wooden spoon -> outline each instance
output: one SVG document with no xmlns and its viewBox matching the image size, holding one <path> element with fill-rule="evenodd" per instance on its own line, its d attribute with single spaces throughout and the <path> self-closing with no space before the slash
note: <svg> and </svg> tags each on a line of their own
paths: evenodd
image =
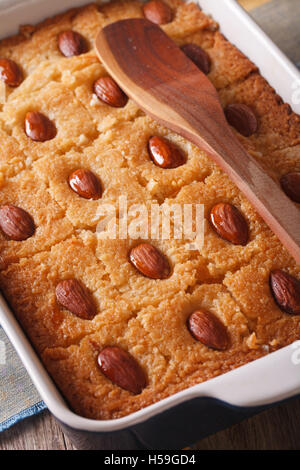
<svg viewBox="0 0 300 470">
<path fill-rule="evenodd" d="M 160 27 L 145 19 L 129 19 L 110 24 L 100 31 L 96 39 L 97 54 L 111 75 L 125 92 L 130 97 L 148 114 L 160 123 L 191 141 L 205 151 L 229 176 L 244 194 L 294 258 L 300 265 L 300 211 L 283 192 L 280 187 L 245 150 L 236 138 L 225 118 L 216 90 L 209 80 L 163 31 Z"/>
</svg>

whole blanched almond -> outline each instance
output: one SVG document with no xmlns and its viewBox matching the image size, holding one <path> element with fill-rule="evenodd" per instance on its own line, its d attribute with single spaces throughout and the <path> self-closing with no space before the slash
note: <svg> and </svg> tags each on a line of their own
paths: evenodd
<svg viewBox="0 0 300 470">
<path fill-rule="evenodd" d="M 211 61 L 209 56 L 207 52 L 205 51 L 199 46 L 193 43 L 184 44 L 181 48 L 188 58 L 192 60 L 199 69 L 205 74 L 209 74 L 211 67 Z"/>
<path fill-rule="evenodd" d="M 72 30 L 68 30 L 63 32 L 59 34 L 58 39 L 58 45 L 61 52 L 65 57 L 70 57 L 77 56 L 84 53 L 88 51 L 87 43 L 83 37 L 78 33 Z"/>
<path fill-rule="evenodd" d="M 8 86 L 12 87 L 16 87 L 20 85 L 20 84 L 23 80 L 23 75 L 18 65 L 13 61 L 9 59 L 4 58 L 0 58 L 0 79 L 5 82 Z"/>
<path fill-rule="evenodd" d="M 270 275 L 270 288 L 275 300 L 278 305 L 284 312 L 295 315 L 300 315 L 300 281 L 296 278 L 281 270 L 273 270 Z"/>
<path fill-rule="evenodd" d="M 256 117 L 253 111 L 247 106 L 243 104 L 230 104 L 224 110 L 228 123 L 236 129 L 242 136 L 248 137 L 252 135 L 257 132 L 258 126 L 258 122 Z"/>
<path fill-rule="evenodd" d="M 98 364 L 103 374 L 115 384 L 124 389 L 136 395 L 141 393 L 146 385 L 146 377 L 144 372 L 135 359 L 127 352 L 116 346 L 110 346 L 103 349 L 98 356 Z"/>
<path fill-rule="evenodd" d="M 229 346 L 229 336 L 226 328 L 222 322 L 213 314 L 210 312 L 198 310 L 191 314 L 188 320 L 188 328 L 193 337 L 208 347 L 219 350 L 226 350 Z"/>
<path fill-rule="evenodd" d="M 152 279 L 163 279 L 167 278 L 170 274 L 170 266 L 167 259 L 157 248 L 152 245 L 148 243 L 142 243 L 130 250 L 130 260 L 137 270 L 143 274 L 143 275 Z"/>
<path fill-rule="evenodd" d="M 249 231 L 247 223 L 245 219 L 238 209 L 234 206 L 230 204 L 226 203 L 219 203 L 212 208 L 210 215 L 210 219 L 213 226 L 218 235 L 222 238 L 231 243 L 235 245 L 240 245 L 244 246 L 248 243 L 249 235 Z"/>
<path fill-rule="evenodd" d="M 85 169 L 78 169 L 71 174 L 68 179 L 71 189 L 75 192 L 80 196 L 86 199 L 91 199 L 96 200 L 101 198 L 102 193 L 102 189 L 101 182 L 95 174 L 89 170 Z"/>
<path fill-rule="evenodd" d="M 91 294 L 88 290 L 82 283 L 75 279 L 68 279 L 60 282 L 56 287 L 56 297 L 58 302 L 65 308 L 71 312 L 75 315 L 83 319 L 91 320 L 96 314 L 96 308 Z"/>
<path fill-rule="evenodd" d="M 34 234 L 35 230 L 35 225 L 33 219 L 30 214 L 24 210 L 16 206 L 12 205 L 5 205 L 0 208 L 0 227 L 3 232 L 9 239 L 17 241 L 21 241 L 25 240 L 29 238 Z"/>
<path fill-rule="evenodd" d="M 30 138 L 35 141 L 42 142 L 47 141 L 53 139 L 56 135 L 56 128 L 52 121 L 50 121 L 48 117 L 39 112 L 33 111 L 27 113 L 25 119 L 25 129 L 26 135 Z"/>
<path fill-rule="evenodd" d="M 300 172 L 293 172 L 285 175 L 281 178 L 281 185 L 283 189 L 287 195 L 289 197 L 295 202 L 300 203 Z"/>
<path fill-rule="evenodd" d="M 153 0 L 145 4 L 143 9 L 144 15 L 147 19 L 156 24 L 160 25 L 169 23 L 172 21 L 173 15 L 171 8 L 165 3 L 163 1 L 157 0 Z"/>
<path fill-rule="evenodd" d="M 97 80 L 94 84 L 94 91 L 98 99 L 113 107 L 117 107 L 117 108 L 125 106 L 128 100 L 128 98 L 115 81 L 111 77 L 107 76 L 108 77 L 102 77 Z"/>
<path fill-rule="evenodd" d="M 151 158 L 156 165 L 162 168 L 167 169 L 173 169 L 178 167 L 186 163 L 185 157 L 181 151 L 171 142 L 162 137 L 154 136 L 149 139 L 148 146 L 149 153 Z"/>
</svg>

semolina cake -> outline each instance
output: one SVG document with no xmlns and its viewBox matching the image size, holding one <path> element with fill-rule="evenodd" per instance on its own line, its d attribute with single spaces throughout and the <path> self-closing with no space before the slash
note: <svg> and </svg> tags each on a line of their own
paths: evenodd
<svg viewBox="0 0 300 470">
<path fill-rule="evenodd" d="M 145 115 L 109 76 L 97 57 L 93 45 L 98 30 L 111 22 L 126 18 L 146 17 L 160 26 L 209 78 L 217 90 L 227 118 L 237 138 L 298 206 L 300 202 L 300 119 L 260 74 L 258 68 L 222 35 L 216 22 L 204 14 L 196 4 L 177 0 L 151 1 L 146 4 L 136 0 L 121 0 L 74 9 L 34 26 L 22 26 L 18 35 L 2 40 L 0 45 L 0 284 L 2 292 L 61 391 L 75 412 L 89 418 L 106 420 L 125 416 L 191 386 L 220 375 L 292 343 L 300 337 L 300 268 L 238 189 L 203 151 Z M 203 204 L 203 244 L 177 237 L 163 238 L 144 234 L 148 219 L 136 226 L 138 236 L 104 238 L 98 231 L 104 208 L 110 207 L 119 224 L 133 222 L 140 205 L 150 211 L 151 206 L 169 208 Z M 122 196 L 133 209 L 127 213 L 118 205 Z"/>
</svg>

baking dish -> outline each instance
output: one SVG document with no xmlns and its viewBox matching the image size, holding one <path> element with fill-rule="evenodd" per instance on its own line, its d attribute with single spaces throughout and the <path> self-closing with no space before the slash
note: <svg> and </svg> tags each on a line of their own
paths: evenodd
<svg viewBox="0 0 300 470">
<path fill-rule="evenodd" d="M 71 411 L 46 371 L 4 300 L 0 298 L 0 322 L 23 362 L 32 380 L 45 403 L 78 448 L 111 449 L 128 449 L 141 448 L 164 449 L 181 448 L 242 419 L 272 404 L 300 394 L 300 341 L 245 366 L 211 380 L 190 388 L 126 417 L 117 420 L 99 421 L 87 419 L 77 415 Z M 293 91 L 300 85 L 300 73 L 255 24 L 234 0 L 200 0 L 200 5 L 206 13 L 210 13 L 221 23 L 221 29 L 231 42 L 235 44 L 259 66 L 262 73 L 285 100 L 290 103 L 296 112 L 300 113 L 300 104 L 292 102 Z M 42 0 L 17 1 L 11 2 L 4 0 L 0 5 L 5 5 L 0 11 L 1 37 L 15 33 L 20 23 L 33 23 L 72 7 L 83 4 L 83 0 L 53 0 L 49 2 Z"/>
</svg>

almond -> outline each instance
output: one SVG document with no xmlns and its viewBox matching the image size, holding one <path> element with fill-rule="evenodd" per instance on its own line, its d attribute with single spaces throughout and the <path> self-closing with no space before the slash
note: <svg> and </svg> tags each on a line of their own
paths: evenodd
<svg viewBox="0 0 300 470">
<path fill-rule="evenodd" d="M 240 245 L 245 246 L 248 242 L 249 235 L 249 231 L 247 223 L 243 216 L 236 207 L 230 204 L 226 203 L 219 203 L 212 208 L 210 215 L 210 219 L 213 226 L 218 235 L 222 238 L 231 243 L 235 245 Z"/>
<path fill-rule="evenodd" d="M 77 56 L 84 53 L 88 51 L 87 44 L 84 38 L 78 33 L 72 30 L 68 30 L 60 33 L 58 37 L 58 46 L 61 53 L 66 57 L 70 57 Z"/>
<path fill-rule="evenodd" d="M 151 158 L 156 165 L 162 168 L 167 169 L 173 169 L 181 166 L 187 162 L 182 152 L 172 143 L 162 137 L 154 136 L 149 139 L 148 146 L 148 150 Z"/>
<path fill-rule="evenodd" d="M 136 395 L 141 393 L 146 385 L 146 377 L 144 372 L 135 359 L 130 354 L 119 347 L 115 346 L 110 346 L 105 348 L 98 354 L 98 364 L 103 374 L 115 384 L 124 389 Z"/>
<path fill-rule="evenodd" d="M 71 174 L 68 179 L 71 189 L 80 196 L 86 199 L 91 199 L 96 200 L 101 198 L 102 193 L 102 189 L 100 181 L 94 173 L 89 170 L 85 169 L 78 169 Z"/>
<path fill-rule="evenodd" d="M 213 314 L 211 312 L 198 310 L 191 314 L 188 320 L 188 328 L 190 332 L 194 338 L 202 343 L 207 347 L 219 350 L 226 350 L 229 346 L 229 336 L 226 328 L 222 322 Z"/>
<path fill-rule="evenodd" d="M 56 135 L 56 130 L 55 126 L 52 121 L 50 121 L 48 117 L 39 112 L 32 111 L 27 113 L 25 119 L 25 129 L 26 135 L 30 138 L 35 141 L 42 142 L 47 141 L 53 139 Z"/>
<path fill-rule="evenodd" d="M 126 95 L 117 84 L 111 77 L 107 76 L 108 77 L 102 77 L 97 80 L 94 84 L 94 91 L 99 100 L 100 100 L 113 107 L 123 107 L 127 104 L 128 99 Z"/>
<path fill-rule="evenodd" d="M 247 106 L 243 104 L 230 104 L 224 110 L 228 123 L 236 129 L 242 136 L 248 137 L 252 135 L 257 132 L 258 126 L 257 118 L 252 110 Z"/>
<path fill-rule="evenodd" d="M 295 202 L 300 204 L 300 172 L 293 172 L 285 175 L 281 178 L 281 185 L 287 196 Z"/>
<path fill-rule="evenodd" d="M 20 208 L 13 205 L 5 205 L 0 208 L 0 227 L 3 232 L 9 239 L 17 241 L 22 241 L 27 239 L 33 235 L 35 231 L 35 225 L 33 220 L 31 216 L 24 210 Z"/>
<path fill-rule="evenodd" d="M 96 309 L 93 300 L 92 296 L 88 290 L 82 283 L 75 279 L 71 279 L 62 281 L 57 285 L 56 290 L 56 297 L 58 302 L 65 308 L 77 316 L 83 319 L 91 320 L 96 314 Z"/>
<path fill-rule="evenodd" d="M 173 16 L 171 8 L 165 3 L 163 1 L 157 0 L 153 0 L 145 4 L 143 9 L 144 15 L 147 19 L 156 24 L 160 25 L 170 23 L 172 20 Z"/>
<path fill-rule="evenodd" d="M 0 79 L 5 82 L 8 86 L 15 87 L 19 86 L 20 84 L 23 80 L 23 75 L 18 65 L 13 61 L 9 59 L 1 58 L 0 59 Z"/>
<path fill-rule="evenodd" d="M 300 281 L 296 278 L 285 272 L 281 270 L 273 270 L 270 275 L 270 288 L 276 302 L 280 308 L 282 310 L 287 313 L 296 315 L 300 315 Z"/>
<path fill-rule="evenodd" d="M 130 260 L 137 270 L 143 274 L 143 275 L 152 279 L 163 279 L 167 278 L 170 274 L 170 267 L 168 261 L 164 255 L 156 248 L 152 245 L 148 243 L 141 243 L 141 244 L 133 248 L 130 253 Z"/>
<path fill-rule="evenodd" d="M 205 74 L 209 74 L 211 67 L 211 61 L 209 56 L 207 52 L 205 51 L 199 46 L 193 43 L 189 43 L 182 46 L 181 49 L 192 62 Z"/>
</svg>

